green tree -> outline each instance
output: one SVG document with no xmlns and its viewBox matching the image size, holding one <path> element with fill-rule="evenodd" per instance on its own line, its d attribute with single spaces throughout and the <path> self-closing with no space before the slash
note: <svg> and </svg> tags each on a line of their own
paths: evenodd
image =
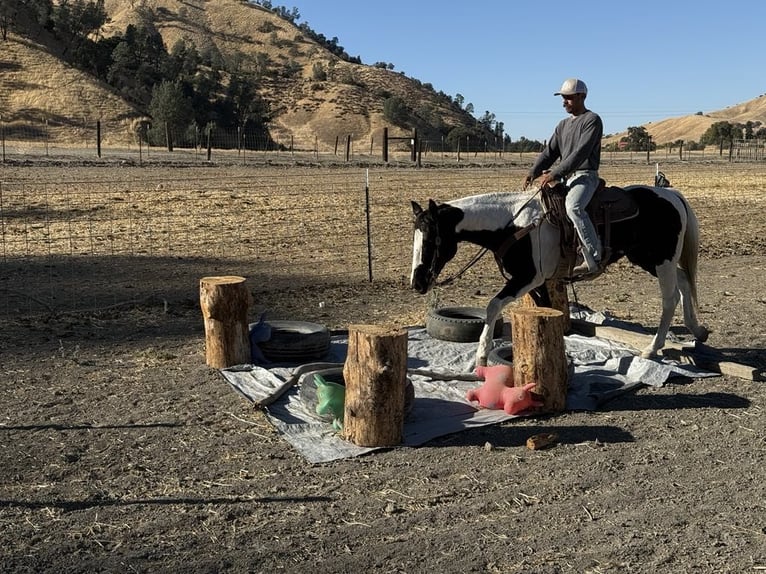
<svg viewBox="0 0 766 574">
<path fill-rule="evenodd" d="M 248 126 L 261 127 L 268 119 L 268 108 L 258 93 L 257 86 L 254 81 L 244 74 L 234 74 L 230 79 L 226 93 L 228 110 L 230 114 L 228 118 L 230 124 L 243 128 Z"/>
<path fill-rule="evenodd" d="M 481 126 L 485 129 L 490 132 L 494 132 L 494 129 L 496 117 L 495 114 L 489 111 L 485 111 L 483 115 L 478 121 Z"/>
<path fill-rule="evenodd" d="M 57 6 L 55 6 L 51 17 L 55 33 L 64 43 L 65 47 L 64 54 L 70 49 L 76 56 L 80 51 L 83 45 L 88 43 L 90 34 L 98 31 L 106 23 L 106 13 L 103 0 L 90 1 L 78 0 L 60 0 Z"/>
<path fill-rule="evenodd" d="M 152 98 L 149 106 L 150 114 L 153 120 L 152 127 L 152 134 L 156 141 L 164 135 L 168 151 L 173 151 L 174 135 L 183 133 L 190 122 L 192 116 L 190 103 L 184 94 L 183 88 L 179 82 L 163 81 L 152 89 Z"/>
<path fill-rule="evenodd" d="M 392 96 L 383 101 L 383 115 L 385 120 L 393 124 L 404 128 L 407 124 L 409 119 L 410 113 L 405 101 L 400 96 Z"/>
<path fill-rule="evenodd" d="M 713 123 L 700 138 L 700 143 L 709 144 L 720 145 L 726 142 L 730 142 L 742 138 L 742 127 L 738 125 L 732 124 L 726 121 Z"/>
<path fill-rule="evenodd" d="M 626 144 L 624 149 L 632 151 L 646 151 L 650 145 L 654 148 L 654 144 L 651 144 L 651 136 L 643 126 L 636 127 L 635 126 L 627 128 L 628 135 L 620 141 Z"/>
<path fill-rule="evenodd" d="M 112 63 L 108 70 L 106 78 L 108 83 L 116 88 L 123 96 L 137 104 L 145 106 L 152 100 L 152 94 L 148 89 L 166 79 L 164 75 L 169 67 L 167 62 L 169 57 L 165 48 L 162 38 L 155 28 L 144 25 L 139 26 L 129 25 L 126 29 L 121 41 L 116 45 L 112 53 Z"/>
</svg>

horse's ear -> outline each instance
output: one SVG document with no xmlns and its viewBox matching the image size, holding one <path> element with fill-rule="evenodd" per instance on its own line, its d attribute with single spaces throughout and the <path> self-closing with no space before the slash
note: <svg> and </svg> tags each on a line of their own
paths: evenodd
<svg viewBox="0 0 766 574">
<path fill-rule="evenodd" d="M 411 201 L 412 208 L 414 216 L 416 217 L 422 213 L 423 211 L 422 207 L 416 202 L 415 201 Z"/>
<path fill-rule="evenodd" d="M 437 210 L 437 204 L 433 199 L 429 199 L 429 203 L 428 207 L 429 211 L 434 212 L 434 214 Z"/>
</svg>

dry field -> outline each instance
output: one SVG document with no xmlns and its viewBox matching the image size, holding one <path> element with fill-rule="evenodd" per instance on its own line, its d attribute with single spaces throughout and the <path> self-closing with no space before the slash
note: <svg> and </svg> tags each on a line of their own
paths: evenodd
<svg viewBox="0 0 766 574">
<path fill-rule="evenodd" d="M 343 198 L 365 196 L 361 168 L 123 168 L 3 165 L 4 244 L 0 278 L 5 300 L 0 342 L 0 532 L 2 572 L 329 572 L 736 573 L 766 571 L 766 383 L 730 377 L 675 381 L 660 389 L 643 389 L 610 401 L 601 410 L 522 419 L 448 436 L 416 449 L 400 448 L 324 465 L 308 465 L 204 360 L 202 323 L 195 296 L 199 276 L 239 271 L 251 279 L 256 304 L 278 318 L 320 321 L 335 329 L 359 322 L 421 324 L 428 304 L 482 305 L 498 285 L 497 271 L 486 261 L 456 284 L 429 297 L 418 297 L 405 285 L 409 262 L 409 200 L 447 199 L 483 190 L 516 189 L 524 171 L 518 164 L 498 169 L 370 169 L 376 281 L 366 281 L 363 205 Z M 761 165 L 672 163 L 662 170 L 689 198 L 701 220 L 703 245 L 700 266 L 701 319 L 714 330 L 709 343 L 736 360 L 766 369 L 766 254 L 766 171 Z M 656 285 L 651 277 L 620 263 L 600 280 L 578 286 L 575 297 L 582 303 L 652 329 L 660 313 Z M 652 181 L 653 167 L 625 162 L 606 166 L 601 173 L 614 185 Z M 8 214 L 8 191 L 17 199 L 33 190 L 46 190 L 46 202 L 21 204 L 29 227 L 15 235 Z M 545 451 L 527 451 L 526 437 L 542 431 L 557 431 L 560 443 Z M 317 264 L 312 256 L 318 227 L 330 243 Z M 86 297 L 86 309 L 49 313 L 54 304 L 74 305 L 80 294 Z M 316 197 L 330 205 L 318 214 L 297 209 Z M 68 190 L 69 204 L 60 205 L 56 190 Z M 285 253 L 300 254 L 300 265 L 282 260 Z M 87 218 L 78 210 L 84 197 L 90 202 Z M 78 213 L 59 231 L 63 213 Z M 57 285 L 67 296 L 56 300 Z"/>
</svg>

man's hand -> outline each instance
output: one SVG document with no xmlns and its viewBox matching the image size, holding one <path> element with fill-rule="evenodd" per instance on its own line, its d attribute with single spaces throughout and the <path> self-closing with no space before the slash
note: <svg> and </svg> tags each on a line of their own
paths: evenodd
<svg viewBox="0 0 766 574">
<path fill-rule="evenodd" d="M 529 175 L 526 175 L 524 179 L 522 185 L 522 190 L 526 190 L 527 188 L 534 180 L 533 176 Z"/>
<path fill-rule="evenodd" d="M 552 187 L 556 185 L 557 179 L 549 172 L 545 172 L 542 176 L 540 180 L 540 188 Z"/>
</svg>

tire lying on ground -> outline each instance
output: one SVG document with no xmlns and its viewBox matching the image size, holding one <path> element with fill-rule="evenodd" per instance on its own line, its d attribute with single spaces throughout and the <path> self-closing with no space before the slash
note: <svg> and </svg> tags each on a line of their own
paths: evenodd
<svg viewBox="0 0 766 574">
<path fill-rule="evenodd" d="M 504 346 L 492 349 L 488 355 L 487 360 L 487 365 L 504 365 L 513 366 L 513 348 L 510 346 Z"/>
<path fill-rule="evenodd" d="M 426 321 L 426 331 L 431 337 L 452 342 L 477 342 L 480 338 L 486 317 L 486 309 L 471 307 L 444 307 L 429 310 Z M 503 319 L 499 317 L 494 326 L 493 337 L 497 338 L 502 336 L 503 330 Z"/>
<path fill-rule="evenodd" d="M 298 321 L 267 321 L 272 333 L 267 341 L 258 342 L 258 346 L 266 359 L 275 362 L 288 362 L 293 363 L 318 360 L 328 354 L 330 347 L 330 333 L 326 326 L 314 323 Z"/>
<path fill-rule="evenodd" d="M 313 416 L 327 422 L 332 422 L 333 418 L 331 414 L 321 415 L 316 414 L 317 398 L 317 386 L 315 375 L 321 375 L 325 381 L 345 386 L 345 381 L 342 367 L 323 369 L 306 373 L 299 380 L 299 395 L 300 401 L 304 408 Z M 409 414 L 412 409 L 415 397 L 414 387 L 408 376 L 405 383 L 405 417 Z"/>
</svg>

